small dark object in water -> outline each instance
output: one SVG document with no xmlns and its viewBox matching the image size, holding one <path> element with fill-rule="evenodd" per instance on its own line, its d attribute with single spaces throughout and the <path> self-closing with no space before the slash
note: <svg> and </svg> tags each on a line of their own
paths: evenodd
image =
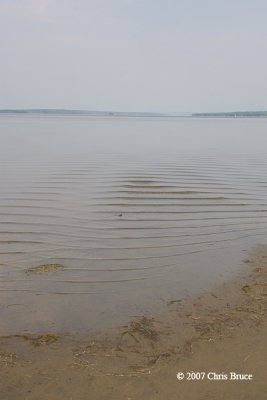
<svg viewBox="0 0 267 400">
<path fill-rule="evenodd" d="M 168 302 L 167 305 L 171 305 L 176 303 L 180 303 L 183 301 L 179 299 L 177 300 L 173 300 Z"/>
</svg>

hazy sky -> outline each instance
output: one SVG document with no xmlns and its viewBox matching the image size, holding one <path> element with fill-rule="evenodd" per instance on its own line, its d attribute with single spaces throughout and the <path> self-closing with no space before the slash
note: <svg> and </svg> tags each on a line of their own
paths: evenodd
<svg viewBox="0 0 267 400">
<path fill-rule="evenodd" d="M 101 110 L 184 112 L 196 111 L 267 110 L 267 0 L 29 0 L 0 0 L 0 108 L 67 108 Z"/>
</svg>

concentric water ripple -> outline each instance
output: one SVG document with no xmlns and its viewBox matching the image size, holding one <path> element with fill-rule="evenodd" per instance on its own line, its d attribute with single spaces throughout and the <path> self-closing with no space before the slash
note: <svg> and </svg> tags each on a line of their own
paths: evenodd
<svg viewBox="0 0 267 400">
<path fill-rule="evenodd" d="M 43 328 L 36 318 L 41 296 L 48 324 L 68 330 L 104 325 L 100 315 L 110 316 L 131 313 L 133 309 L 143 309 L 160 299 L 165 301 L 176 293 L 180 296 L 204 287 L 206 282 L 214 281 L 233 267 L 234 254 L 239 257 L 243 248 L 266 240 L 267 228 L 267 159 L 260 143 L 266 122 L 222 121 L 214 121 L 176 120 L 153 120 L 71 119 L 71 131 L 67 117 L 56 123 L 61 134 L 75 135 L 77 142 L 73 149 L 67 144 L 56 142 L 50 155 L 48 147 L 54 143 L 50 133 L 47 138 L 42 135 L 55 130 L 55 121 L 51 118 L 2 118 L 1 138 L 3 145 L 1 153 L 0 234 L 0 292 L 7 307 L 11 302 L 24 304 L 36 319 L 26 318 L 29 327 Z M 41 143 L 25 152 L 13 154 L 7 137 L 12 133 L 20 141 L 30 143 L 36 134 Z M 65 269 L 55 272 L 36 276 L 25 273 L 28 267 L 49 263 L 62 263 Z M 194 146 L 184 145 L 185 132 L 196 141 L 207 140 L 207 145 L 196 150 Z M 9 327 L 5 326 L 4 332 L 25 326 L 14 311 L 17 321 L 7 319 Z M 239 142 L 239 153 L 229 143 L 229 131 L 238 140 L 244 135 L 243 143 Z M 153 135 L 165 145 L 163 150 L 153 144 Z M 110 142 L 102 147 L 99 133 Z M 138 143 L 131 149 L 132 138 L 136 133 Z M 214 143 L 213 135 L 219 135 L 219 144 Z M 54 300 L 60 295 L 70 300 Z M 50 310 L 52 295 L 54 311 Z M 45 151 L 41 146 L 43 140 L 46 144 Z M 68 306 L 72 311 L 72 317 L 67 312 Z M 119 145 L 123 134 L 125 142 Z"/>
</svg>

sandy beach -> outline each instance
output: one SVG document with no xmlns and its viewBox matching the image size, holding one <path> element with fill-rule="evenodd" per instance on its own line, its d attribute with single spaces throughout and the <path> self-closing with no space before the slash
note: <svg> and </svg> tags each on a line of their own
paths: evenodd
<svg viewBox="0 0 267 400">
<path fill-rule="evenodd" d="M 165 312 L 158 315 L 138 315 L 128 324 L 117 329 L 110 330 L 93 337 L 58 336 L 45 331 L 42 335 L 21 335 L 2 337 L 0 343 L 1 383 L 1 399 L 6 400 L 21 399 L 25 400 L 42 399 L 68 400 L 91 399 L 95 400 L 110 399 L 118 400 L 157 399 L 249 399 L 264 399 L 266 394 L 266 362 L 267 350 L 266 327 L 267 249 L 262 247 L 254 251 L 249 259 L 244 260 L 244 269 L 235 280 L 211 289 L 199 297 L 192 297 L 185 300 L 178 299 L 167 304 Z"/>
</svg>

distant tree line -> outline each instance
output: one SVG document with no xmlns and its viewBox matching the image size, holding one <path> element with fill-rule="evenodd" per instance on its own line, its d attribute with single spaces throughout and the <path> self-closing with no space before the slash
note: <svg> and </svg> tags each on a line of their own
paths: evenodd
<svg viewBox="0 0 267 400">
<path fill-rule="evenodd" d="M 232 118 L 239 117 L 267 117 L 267 111 L 239 111 L 237 112 L 228 112 L 208 113 L 196 113 L 192 114 L 192 117 L 234 117 Z"/>
</svg>

